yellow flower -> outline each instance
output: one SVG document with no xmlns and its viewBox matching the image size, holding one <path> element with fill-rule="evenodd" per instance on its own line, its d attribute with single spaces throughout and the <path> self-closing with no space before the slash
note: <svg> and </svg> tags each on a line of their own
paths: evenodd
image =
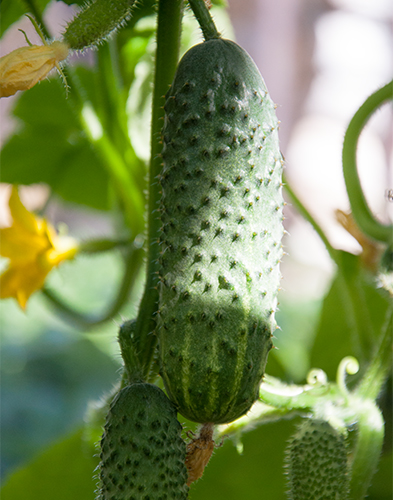
<svg viewBox="0 0 393 500">
<path fill-rule="evenodd" d="M 48 74 L 55 66 L 60 70 L 59 62 L 67 58 L 69 50 L 68 45 L 60 41 L 56 41 L 48 45 L 39 46 L 33 45 L 19 48 L 0 58 L 0 97 L 7 97 L 13 95 L 19 90 L 26 90 L 31 88 L 41 80 L 45 78 Z"/>
<path fill-rule="evenodd" d="M 0 249 L 0 255 L 9 259 L 8 267 L 0 277 L 0 298 L 7 298 L 14 297 L 22 308 L 25 309 L 27 301 L 31 294 L 42 288 L 47 275 L 53 267 L 57 266 L 64 260 L 71 259 L 76 255 L 78 248 L 77 241 L 70 237 L 58 235 L 53 227 L 44 219 L 39 218 L 25 208 L 20 200 L 17 187 L 13 186 L 9 202 L 10 211 L 13 221 L 11 227 L 0 229 L 1 244 Z"/>
</svg>

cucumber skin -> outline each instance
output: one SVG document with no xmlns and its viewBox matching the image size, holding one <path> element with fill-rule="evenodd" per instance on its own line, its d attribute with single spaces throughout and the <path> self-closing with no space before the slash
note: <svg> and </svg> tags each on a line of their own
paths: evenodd
<svg viewBox="0 0 393 500">
<path fill-rule="evenodd" d="M 101 449 L 99 471 L 99 483 L 97 491 L 97 500 L 142 500 L 146 498 L 152 500 L 172 499 L 186 500 L 188 495 L 187 480 L 188 476 L 185 464 L 186 446 L 181 436 L 181 426 L 177 419 L 176 410 L 163 391 L 154 385 L 146 383 L 135 383 L 124 388 L 115 396 L 108 413 L 101 442 Z"/>
<path fill-rule="evenodd" d="M 258 391 L 272 343 L 271 336 L 276 327 L 274 315 L 280 278 L 279 263 L 282 256 L 282 160 L 278 140 L 278 124 L 273 104 L 258 69 L 249 55 L 235 43 L 228 40 L 214 39 L 195 46 L 186 53 L 180 62 L 172 85 L 166 97 L 162 155 L 163 167 L 160 179 L 162 190 L 160 213 L 162 223 L 161 236 L 158 330 L 161 373 L 167 393 L 184 417 L 197 422 L 227 423 L 245 414 L 258 397 Z"/>
<path fill-rule="evenodd" d="M 349 472 L 347 451 L 344 437 L 326 421 L 318 419 L 305 419 L 290 441 L 286 453 L 286 472 L 288 480 L 288 499 L 293 500 L 303 500 L 316 499 L 334 500 L 338 499 L 343 500 L 348 499 L 349 485 Z"/>
</svg>

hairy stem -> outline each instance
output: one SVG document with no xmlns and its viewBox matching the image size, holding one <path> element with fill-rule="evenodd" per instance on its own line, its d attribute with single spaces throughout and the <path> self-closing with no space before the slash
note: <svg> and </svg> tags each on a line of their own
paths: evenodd
<svg viewBox="0 0 393 500">
<path fill-rule="evenodd" d="M 25 3 L 31 13 L 37 22 L 43 34 L 47 39 L 51 39 L 51 36 L 45 24 L 44 25 L 43 19 L 41 13 L 39 9 L 37 9 L 36 2 L 33 0 L 24 0 Z"/>
<path fill-rule="evenodd" d="M 190 6 L 202 30 L 205 41 L 212 39 L 216 39 L 222 37 L 218 31 L 206 5 L 204 0 L 189 0 Z"/>
<path fill-rule="evenodd" d="M 151 156 L 149 168 L 148 196 L 147 247 L 147 267 L 145 288 L 140 307 L 136 325 L 136 336 L 138 344 L 138 350 L 146 375 L 149 372 L 156 342 L 156 338 L 153 332 L 155 328 L 155 321 L 154 317 L 158 308 L 158 292 L 157 288 L 159 247 L 158 242 L 159 232 L 161 224 L 158 211 L 160 198 L 160 188 L 157 179 L 162 167 L 161 152 L 162 147 L 161 140 L 161 134 L 164 112 L 163 108 L 165 95 L 173 79 L 177 65 L 179 54 L 183 5 L 182 0 L 160 0 L 158 7 L 157 43 L 152 112 L 151 139 Z"/>
</svg>

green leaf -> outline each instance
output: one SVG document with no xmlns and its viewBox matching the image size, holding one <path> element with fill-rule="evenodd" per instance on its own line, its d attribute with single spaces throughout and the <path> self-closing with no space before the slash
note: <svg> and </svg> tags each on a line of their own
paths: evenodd
<svg viewBox="0 0 393 500">
<path fill-rule="evenodd" d="M 97 458 L 93 457 L 95 451 L 90 447 L 86 446 L 82 439 L 82 430 L 79 430 L 69 437 L 53 445 L 26 466 L 12 474 L 2 489 L 2 500 L 71 500 L 94 500 L 95 483 L 93 477 L 95 468 L 98 464 Z"/>
<path fill-rule="evenodd" d="M 389 303 L 388 299 L 380 290 L 376 289 L 375 280 L 363 270 L 358 257 L 341 251 L 342 263 L 324 300 L 320 320 L 311 354 L 311 365 L 322 369 L 327 373 L 329 380 L 334 380 L 339 362 L 346 356 L 353 356 L 357 358 L 360 364 L 359 377 L 372 356 L 376 341 L 381 331 Z"/>
<path fill-rule="evenodd" d="M 368 494 L 367 498 L 370 500 L 390 500 L 393 496 L 393 474 L 392 451 L 390 453 L 382 457 L 378 464 L 378 469 L 372 480 L 371 488 L 368 490 Z"/>
<path fill-rule="evenodd" d="M 69 149 L 64 155 L 59 162 L 58 169 L 64 172 L 63 176 L 57 175 L 57 181 L 52 186 L 55 191 L 64 199 L 73 202 L 89 206 L 96 209 L 106 210 L 110 209 L 110 205 L 111 192 L 108 175 L 104 169 L 100 160 L 86 140 L 81 143 L 81 144 Z"/>
<path fill-rule="evenodd" d="M 65 200 L 87 205 L 97 209 L 109 209 L 109 178 L 101 161 L 94 152 L 80 128 L 76 110 L 66 101 L 63 90 L 57 81 L 45 81 L 21 95 L 13 112 L 22 122 L 18 132 L 12 136 L 2 149 L 2 182 L 19 184 L 46 183 Z"/>
<path fill-rule="evenodd" d="M 31 13 L 28 7 L 28 4 L 22 0 L 2 0 L 0 6 L 0 36 L 3 36 L 4 32 L 15 22 L 19 20 L 23 15 L 27 13 Z M 42 13 L 46 7 L 50 0 L 35 0 L 35 6 L 38 11 Z"/>
</svg>

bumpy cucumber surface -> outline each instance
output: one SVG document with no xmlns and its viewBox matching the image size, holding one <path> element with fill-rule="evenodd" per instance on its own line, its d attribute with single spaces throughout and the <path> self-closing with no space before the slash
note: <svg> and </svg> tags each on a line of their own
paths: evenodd
<svg viewBox="0 0 393 500">
<path fill-rule="evenodd" d="M 185 464 L 186 446 L 181 437 L 181 426 L 176 417 L 176 410 L 162 390 L 152 384 L 138 383 L 126 387 L 120 391 L 111 404 L 101 441 L 101 448 L 99 472 L 99 482 L 97 500 L 137 500 L 148 499 L 153 500 L 186 499 L 188 490 L 187 483 L 187 470 Z"/>
<path fill-rule="evenodd" d="M 348 495 L 349 482 L 347 454 L 344 437 L 327 422 L 322 420 L 315 420 L 307 419 L 301 425 L 289 444 L 287 452 L 287 468 L 289 491 L 289 499 L 294 500 L 345 500 Z"/>
<path fill-rule="evenodd" d="M 197 422 L 223 423 L 232 421 L 247 412 L 258 396 L 258 390 L 272 343 L 272 333 L 276 327 L 274 315 L 280 278 L 279 264 L 282 254 L 282 161 L 278 140 L 278 124 L 273 104 L 260 73 L 250 56 L 236 44 L 228 40 L 214 39 L 195 46 L 186 53 L 180 62 L 172 85 L 166 97 L 163 138 L 162 198 L 160 212 L 162 223 L 160 266 L 160 287 L 158 333 L 162 376 L 169 396 L 183 416 Z"/>
</svg>

